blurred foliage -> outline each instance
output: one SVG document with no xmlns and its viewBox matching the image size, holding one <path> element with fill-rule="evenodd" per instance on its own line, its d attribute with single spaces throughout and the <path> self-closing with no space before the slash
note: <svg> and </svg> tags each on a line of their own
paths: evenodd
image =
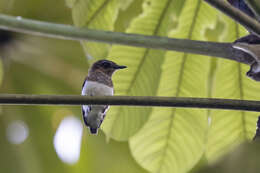
<svg viewBox="0 0 260 173">
<path fill-rule="evenodd" d="M 257 113 L 236 111 L 161 108 L 111 107 L 102 126 L 104 133 L 100 131 L 99 136 L 91 136 L 85 127 L 81 147 L 81 153 L 79 161 L 73 165 L 69 165 L 61 161 L 56 154 L 53 143 L 53 138 L 58 127 L 63 118 L 71 115 L 81 119 L 81 110 L 79 106 L 70 107 L 56 106 L 2 106 L 0 110 L 0 167 L 2 172 L 27 172 L 93 172 L 97 173 L 106 172 L 132 172 L 143 173 L 148 171 L 165 173 L 172 172 L 195 172 L 203 166 L 213 163 L 220 157 L 244 141 L 251 140 L 254 135 Z M 0 31 L 0 81 L 3 81 L 1 93 L 48 94 L 80 94 L 82 82 L 87 74 L 89 66 L 94 60 L 105 58 L 113 60 L 120 64 L 128 66 L 128 69 L 119 72 L 113 77 L 116 95 L 182 96 L 189 97 L 210 97 L 259 100 L 260 96 L 260 89 L 255 81 L 249 80 L 245 75 L 248 67 L 233 61 L 211 58 L 205 56 L 158 50 L 89 42 L 82 42 L 81 46 L 78 42 L 37 37 L 9 32 L 3 35 Z M 74 24 L 79 27 L 158 36 L 164 36 L 197 40 L 231 42 L 247 34 L 243 28 L 224 15 L 219 13 L 201 0 L 65 0 L 55 1 L 55 8 L 52 0 L 0 0 L 0 13 L 59 23 Z M 21 120 L 27 124 L 29 131 L 29 137 L 21 144 L 11 144 L 7 138 L 8 125 L 17 120 Z"/>
<path fill-rule="evenodd" d="M 231 152 L 227 154 L 221 159 L 213 164 L 199 170 L 195 173 L 220 173 L 218 172 L 225 173 L 235 172 L 238 173 L 243 173 L 247 172 L 254 173 L 258 173 L 260 169 L 259 159 L 260 151 L 259 149 L 260 145 L 259 141 L 255 141 L 257 142 L 249 143 L 244 143 L 232 149 L 232 152 Z"/>
<path fill-rule="evenodd" d="M 60 172 L 106 172 L 110 173 L 119 172 L 137 172 L 141 173 L 146 172 L 139 166 L 135 162 L 130 153 L 127 142 L 122 142 L 110 141 L 108 144 L 104 135 L 100 131 L 99 136 L 90 136 L 86 128 L 84 128 L 80 159 L 75 165 L 69 165 L 61 161 L 56 154 L 53 143 L 53 138 L 59 124 L 64 117 L 73 115 L 81 120 L 81 111 L 80 106 L 73 107 L 51 106 L 2 106 L 0 114 L 0 168 L 1 172 L 11 173 Z M 7 93 L 44 94 L 80 94 L 82 83 L 88 71 L 88 62 L 79 42 L 52 39 L 12 33 L 10 33 L 12 36 L 8 42 L 1 44 L 0 51 L 4 67 L 4 80 L 2 85 L 1 93 Z M 35 0 L 18 1 L 0 0 L 0 11 L 6 14 L 15 15 L 34 19 L 59 23 L 72 24 L 71 11 L 66 6 L 63 0 L 55 1 L 55 7 L 52 0 Z M 17 120 L 21 120 L 27 124 L 29 131 L 29 137 L 21 144 L 11 144 L 7 139 L 7 129 L 9 124 Z M 2 76 L 3 69 L 0 65 L 0 76 Z"/>
</svg>

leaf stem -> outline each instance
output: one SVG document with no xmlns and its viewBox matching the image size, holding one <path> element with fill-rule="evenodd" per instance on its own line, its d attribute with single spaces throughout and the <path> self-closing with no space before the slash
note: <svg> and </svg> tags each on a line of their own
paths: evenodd
<svg viewBox="0 0 260 173">
<path fill-rule="evenodd" d="M 189 98 L 181 97 L 162 97 L 140 96 L 106 96 L 92 97 L 88 96 L 68 95 L 33 95 L 11 94 L 0 94 L 0 104 L 5 105 L 85 105 L 115 105 L 138 106 L 153 106 L 172 107 L 195 108 L 225 109 L 235 110 L 252 111 L 260 112 L 260 101 L 241 100 L 225 99 L 201 98 L 195 98 L 187 97 Z"/>
<path fill-rule="evenodd" d="M 67 25 L 36 21 L 37 20 L 24 19 L 20 17 L 14 17 L 6 15 L 0 14 L 0 28 L 2 29 L 31 34 L 50 37 L 63 39 L 76 40 L 84 40 L 126 45 L 149 48 L 169 50 L 190 53 L 205 55 L 215 57 L 221 57 L 227 59 L 233 60 L 247 64 L 251 64 L 253 62 L 253 58 L 251 56 L 233 48 L 231 43 L 222 43 L 212 42 L 198 41 L 183 39 L 177 39 L 164 37 L 140 35 L 106 31 L 95 30 L 84 28 L 79 28 Z"/>
</svg>

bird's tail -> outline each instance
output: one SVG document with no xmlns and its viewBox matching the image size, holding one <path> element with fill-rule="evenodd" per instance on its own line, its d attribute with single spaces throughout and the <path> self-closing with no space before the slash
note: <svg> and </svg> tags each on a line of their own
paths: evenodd
<svg viewBox="0 0 260 173">
<path fill-rule="evenodd" d="M 89 127 L 91 134 L 97 134 L 98 133 L 98 129 L 97 128 L 93 128 Z"/>
<path fill-rule="evenodd" d="M 83 120 L 84 120 L 86 126 L 89 127 L 91 134 L 97 134 L 98 133 L 98 129 L 96 128 L 90 127 L 92 126 L 88 123 L 87 118 L 88 117 L 83 116 Z"/>
<path fill-rule="evenodd" d="M 90 133 L 93 134 L 97 134 L 98 132 L 98 128 L 99 128 L 101 124 L 103 119 L 103 115 L 102 112 L 98 111 L 99 110 L 91 109 L 93 110 L 89 112 L 87 116 L 83 116 L 84 121 L 86 125 L 90 129 Z"/>
</svg>

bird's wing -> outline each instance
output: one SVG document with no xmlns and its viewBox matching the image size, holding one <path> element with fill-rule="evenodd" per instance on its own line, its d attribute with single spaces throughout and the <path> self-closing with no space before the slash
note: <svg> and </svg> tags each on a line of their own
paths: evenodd
<svg viewBox="0 0 260 173">
<path fill-rule="evenodd" d="M 85 78 L 84 82 L 83 82 L 81 95 L 86 95 L 86 84 L 87 78 Z"/>
<path fill-rule="evenodd" d="M 87 122 L 87 117 L 90 112 L 92 108 L 91 109 L 91 105 L 82 105 L 82 111 L 83 119 L 86 125 L 89 126 Z M 87 78 L 85 78 L 85 79 L 82 86 L 82 90 L 81 94 L 84 95 L 86 95 L 86 87 L 87 89 L 86 84 Z"/>
<path fill-rule="evenodd" d="M 87 117 L 90 112 L 92 108 L 90 105 L 83 105 L 82 107 L 82 111 L 83 119 L 86 125 L 89 126 L 89 124 L 87 122 Z"/>
<path fill-rule="evenodd" d="M 109 109 L 109 106 L 107 105 L 105 105 L 102 112 L 104 114 L 106 114 L 108 109 Z"/>
</svg>

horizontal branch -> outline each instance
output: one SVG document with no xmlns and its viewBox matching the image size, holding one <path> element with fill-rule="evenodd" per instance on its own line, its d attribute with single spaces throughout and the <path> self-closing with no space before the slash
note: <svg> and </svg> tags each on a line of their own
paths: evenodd
<svg viewBox="0 0 260 173">
<path fill-rule="evenodd" d="M 195 108 L 225 109 L 234 110 L 253 111 L 260 112 L 260 101 L 241 100 L 223 99 L 201 98 L 192 98 L 170 97 L 161 97 L 139 96 L 105 96 L 93 97 L 87 96 L 65 95 L 32 95 L 0 94 L 0 104 L 5 105 L 85 105 L 114 105 L 137 106 L 153 106 L 172 107 Z"/>
<path fill-rule="evenodd" d="M 147 36 L 143 35 L 114 32 L 95 30 L 84 28 L 79 28 L 67 25 L 44 22 L 37 21 L 28 19 L 24 19 L 20 17 L 13 17 L 5 15 L 0 15 L 0 28 L 2 29 L 31 34 L 50 37 L 63 39 L 78 40 L 84 40 L 126 45 L 149 48 L 169 50 L 205 55 L 215 57 L 220 57 L 228 59 L 233 60 L 247 64 L 251 64 L 253 62 L 253 58 L 251 56 L 233 48 L 231 43 L 222 43 L 212 42 L 198 41 L 183 39 L 177 39 L 164 37 L 152 36 Z"/>
<path fill-rule="evenodd" d="M 228 4 L 226 0 L 205 0 L 205 1 L 224 13 L 229 16 L 236 21 L 247 28 L 251 31 L 260 36 L 260 24 L 258 21 L 244 13 L 238 9 L 237 9 L 229 4 Z"/>
</svg>

